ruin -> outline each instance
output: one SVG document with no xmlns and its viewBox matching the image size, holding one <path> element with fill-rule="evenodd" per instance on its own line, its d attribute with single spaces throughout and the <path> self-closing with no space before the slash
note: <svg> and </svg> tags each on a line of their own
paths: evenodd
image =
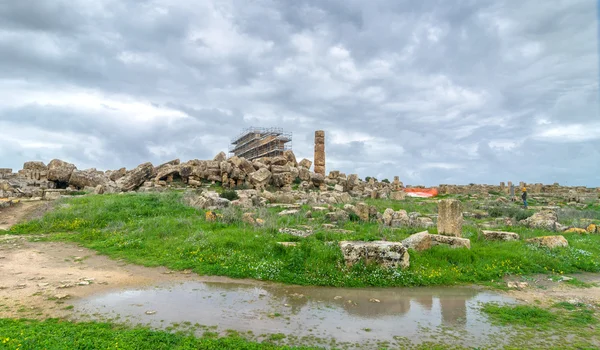
<svg viewBox="0 0 600 350">
<path fill-rule="evenodd" d="M 315 131 L 314 150 L 314 172 L 321 175 L 325 176 L 325 132 L 322 130 Z"/>
<path fill-rule="evenodd" d="M 284 132 L 282 128 L 261 128 L 251 127 L 243 130 L 238 136 L 231 141 L 229 153 L 235 156 L 247 159 L 251 161 L 257 158 L 282 156 L 286 150 L 291 150 L 292 134 Z"/>
</svg>

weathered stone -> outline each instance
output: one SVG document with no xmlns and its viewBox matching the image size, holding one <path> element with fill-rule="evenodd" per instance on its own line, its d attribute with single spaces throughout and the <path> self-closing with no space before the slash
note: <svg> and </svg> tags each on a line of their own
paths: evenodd
<svg viewBox="0 0 600 350">
<path fill-rule="evenodd" d="M 153 167 L 152 163 L 148 162 L 139 165 L 134 169 L 130 171 L 116 182 L 117 186 L 123 191 L 125 192 L 134 190 L 141 186 L 144 182 L 150 179 L 152 175 L 154 167 Z"/>
<path fill-rule="evenodd" d="M 428 217 L 417 217 L 413 225 L 417 227 L 427 228 L 434 227 L 435 225 L 432 219 Z"/>
<path fill-rule="evenodd" d="M 286 172 L 284 173 L 279 173 L 273 174 L 273 185 L 277 187 L 283 187 L 287 185 L 291 185 L 293 182 L 294 178 L 291 172 Z"/>
<path fill-rule="evenodd" d="M 55 200 L 60 199 L 62 195 L 66 193 L 66 190 L 62 189 L 47 189 L 49 190 L 44 190 L 43 195 L 43 199 L 46 200 Z"/>
<path fill-rule="evenodd" d="M 490 240 L 501 240 L 505 241 L 518 240 L 520 239 L 520 237 L 517 233 L 501 231 L 495 231 L 483 230 L 482 232 L 485 239 Z"/>
<path fill-rule="evenodd" d="M 99 195 L 100 195 L 104 194 L 105 190 L 103 185 L 97 185 L 94 191 L 94 194 Z"/>
<path fill-rule="evenodd" d="M 325 174 L 325 133 L 323 130 L 315 131 L 314 159 L 314 173 L 321 174 L 324 178 Z"/>
<path fill-rule="evenodd" d="M 556 212 L 552 210 L 544 210 L 535 213 L 530 217 L 520 221 L 520 223 L 531 228 L 536 228 L 550 230 L 560 230 L 562 226 L 558 222 L 558 218 Z"/>
<path fill-rule="evenodd" d="M 117 170 L 113 171 L 110 172 L 108 176 L 111 181 L 116 181 L 121 178 L 126 174 L 126 167 L 125 169 L 124 167 Z"/>
<path fill-rule="evenodd" d="M 53 159 L 48 165 L 48 177 L 47 175 L 48 180 L 53 181 L 68 183 L 72 173 L 76 168 L 76 166 L 70 163 L 62 161 L 63 160 Z"/>
<path fill-rule="evenodd" d="M 340 241 L 339 245 L 343 254 L 346 265 L 351 266 L 362 260 L 366 263 L 375 263 L 388 268 L 400 268 L 404 269 L 409 267 L 409 255 L 406 247 L 399 242 L 377 241 L 370 242 L 354 241 Z"/>
<path fill-rule="evenodd" d="M 406 193 L 403 191 L 392 191 L 394 192 L 390 192 L 390 194 L 389 198 L 392 200 L 404 200 L 406 197 Z"/>
<path fill-rule="evenodd" d="M 311 173 L 311 177 L 310 180 L 315 186 L 319 186 L 323 184 L 324 184 L 324 175 L 319 173 Z"/>
<path fill-rule="evenodd" d="M 354 212 L 362 221 L 368 221 L 369 219 L 369 207 L 366 203 L 362 202 L 356 204 Z"/>
<path fill-rule="evenodd" d="M 213 160 L 219 162 L 219 163 L 225 161 L 226 161 L 227 157 L 225 153 L 225 152 L 222 151 L 216 155 Z"/>
<path fill-rule="evenodd" d="M 299 210 L 295 209 L 288 209 L 290 210 L 285 210 L 278 213 L 279 216 L 284 216 L 295 215 L 299 213 Z"/>
<path fill-rule="evenodd" d="M 470 249 L 470 241 L 469 239 L 451 236 L 447 236 L 436 234 L 429 234 L 426 230 L 412 235 L 402 241 L 402 244 L 406 247 L 417 251 L 421 251 L 429 249 L 434 246 L 438 245 L 442 245 L 447 246 L 451 248 L 465 248 Z"/>
<path fill-rule="evenodd" d="M 309 236 L 313 234 L 314 232 L 310 229 L 303 230 L 291 228 L 280 228 L 277 232 L 284 234 L 289 234 L 298 237 L 302 237 L 304 238 Z"/>
<path fill-rule="evenodd" d="M 262 168 L 250 174 L 250 179 L 251 183 L 256 187 L 254 188 L 262 188 L 269 183 L 270 180 L 272 176 L 271 172 L 267 169 L 266 168 Z"/>
<path fill-rule="evenodd" d="M 281 156 L 278 156 L 271 158 L 271 165 L 282 166 L 287 165 L 288 161 L 285 157 Z"/>
<path fill-rule="evenodd" d="M 290 166 L 286 164 L 282 165 L 271 165 L 271 172 L 275 174 L 275 173 L 279 173 L 290 172 L 291 170 Z"/>
<path fill-rule="evenodd" d="M 225 198 L 221 198 L 217 192 L 211 191 L 207 191 L 200 194 L 198 194 L 191 192 L 186 193 L 183 197 L 183 201 L 188 205 L 195 208 L 200 209 L 220 209 L 228 207 L 230 205 L 230 201 Z"/>
<path fill-rule="evenodd" d="M 23 170 L 40 171 L 46 171 L 49 169 L 48 168 L 43 162 L 39 161 L 28 161 L 30 162 L 25 162 L 23 166 Z"/>
<path fill-rule="evenodd" d="M 562 247 L 568 247 L 568 241 L 562 236 L 540 236 L 542 237 L 537 237 L 525 240 L 526 242 L 540 246 L 544 246 L 552 249 Z"/>
<path fill-rule="evenodd" d="M 589 224 L 586 229 L 588 233 L 596 233 L 596 232 L 600 233 L 599 227 L 595 224 Z"/>
<path fill-rule="evenodd" d="M 573 227 L 575 228 L 570 228 L 564 231 L 564 233 L 574 233 L 583 234 L 587 234 L 589 233 L 586 229 L 580 228 Z"/>
<path fill-rule="evenodd" d="M 462 227 L 463 219 L 461 202 L 454 199 L 445 199 L 438 202 L 438 218 L 437 223 L 438 233 L 442 235 L 461 237 L 462 235 Z"/>
<path fill-rule="evenodd" d="M 312 165 L 312 162 L 309 160 L 305 158 L 303 159 L 302 159 L 298 165 L 306 169 L 310 169 Z"/>
<path fill-rule="evenodd" d="M 332 222 L 345 222 L 349 220 L 349 213 L 343 210 L 337 210 L 335 211 L 326 213 L 325 215 L 328 220 Z"/>
<path fill-rule="evenodd" d="M 87 187 L 95 187 L 106 183 L 110 180 L 104 172 L 98 171 L 95 169 L 89 169 L 85 170 L 75 170 L 73 171 L 69 181 L 69 184 L 76 187 L 80 189 Z"/>
<path fill-rule="evenodd" d="M 342 185 L 336 184 L 334 187 L 334 191 L 338 192 L 342 192 L 344 191 L 344 187 Z"/>
<path fill-rule="evenodd" d="M 299 164 L 298 163 L 295 155 L 293 151 L 291 150 L 287 150 L 283 152 L 283 156 L 286 158 L 287 162 L 295 167 Z"/>
</svg>

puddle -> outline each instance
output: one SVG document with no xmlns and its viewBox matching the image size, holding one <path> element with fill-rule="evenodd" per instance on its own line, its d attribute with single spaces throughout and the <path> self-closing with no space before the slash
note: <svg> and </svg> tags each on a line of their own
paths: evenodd
<svg viewBox="0 0 600 350">
<path fill-rule="evenodd" d="M 124 290 L 102 294 L 76 301 L 74 305 L 76 314 L 85 315 L 92 319 L 118 318 L 135 324 L 139 323 L 162 329 L 173 323 L 189 323 L 210 326 L 217 326 L 219 331 L 231 329 L 241 332 L 251 331 L 255 335 L 279 333 L 286 335 L 286 339 L 310 339 L 325 346 L 332 342 L 359 345 L 386 342 L 393 344 L 408 340 L 413 343 L 450 338 L 455 345 L 473 346 L 494 344 L 502 340 L 500 329 L 490 325 L 485 316 L 479 312 L 480 302 L 514 303 L 514 300 L 498 294 L 469 288 L 367 288 L 355 289 L 226 283 L 200 282 L 183 282 L 176 284 L 166 284 L 144 289 Z"/>
</svg>

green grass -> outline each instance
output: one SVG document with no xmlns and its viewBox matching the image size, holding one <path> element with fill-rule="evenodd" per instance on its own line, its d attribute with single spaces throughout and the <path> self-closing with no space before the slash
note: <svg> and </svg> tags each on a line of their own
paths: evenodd
<svg viewBox="0 0 600 350">
<path fill-rule="evenodd" d="M 553 274 L 573 273 L 583 271 L 600 272 L 600 235 L 565 234 L 570 246 L 563 249 L 550 250 L 529 245 L 522 241 L 506 242 L 492 242 L 481 239 L 477 227 L 463 226 L 463 237 L 471 239 L 471 250 L 436 247 L 424 252 L 410 252 L 411 267 L 406 270 L 393 270 L 362 264 L 346 267 L 337 242 L 343 240 L 379 240 L 398 241 L 423 229 L 406 227 L 398 229 L 385 228 L 375 222 L 348 221 L 338 226 L 354 233 L 341 233 L 323 229 L 322 224 L 328 222 L 323 211 L 312 211 L 312 220 L 306 219 L 304 214 L 311 207 L 303 206 L 299 214 L 290 216 L 278 216 L 280 208 L 254 208 L 255 218 L 265 219 L 264 227 L 254 227 L 241 221 L 243 210 L 230 207 L 219 212 L 223 218 L 215 222 L 205 221 L 205 212 L 185 206 L 178 191 L 161 194 L 127 194 L 77 197 L 64 200 L 57 208 L 41 219 L 14 226 L 10 234 L 51 234 L 45 239 L 76 242 L 109 256 L 148 266 L 164 266 L 177 270 L 190 269 L 199 274 L 268 280 L 294 284 L 355 287 L 364 286 L 410 286 L 447 285 L 459 283 L 481 283 L 495 281 L 504 276 L 540 273 Z M 367 200 L 379 208 L 390 207 L 425 213 L 434 211 L 436 201 L 412 198 L 406 201 Z M 308 238 L 301 238 L 277 232 L 279 227 L 296 227 L 309 225 L 316 232 Z M 519 227 L 502 228 L 519 233 L 523 239 L 556 233 Z M 284 247 L 276 243 L 283 241 L 299 242 L 296 247 Z"/>
<path fill-rule="evenodd" d="M 594 310 L 587 308 L 586 304 L 580 303 L 573 304 L 565 302 L 554 304 L 549 310 L 538 306 L 522 305 L 510 306 L 491 303 L 484 304 L 482 311 L 488 315 L 493 322 L 503 325 L 520 326 L 543 330 L 559 328 L 578 328 L 584 326 L 595 325 L 599 323 Z"/>
<path fill-rule="evenodd" d="M 49 349 L 137 349 L 234 349 L 312 349 L 307 347 L 297 348 L 249 341 L 237 336 L 218 337 L 213 336 L 198 338 L 190 334 L 161 331 L 156 331 L 141 327 L 131 328 L 105 323 L 94 322 L 76 323 L 52 319 L 42 321 L 28 320 L 0 319 L 0 349 Z M 281 339 L 279 335 L 272 340 Z"/>
</svg>

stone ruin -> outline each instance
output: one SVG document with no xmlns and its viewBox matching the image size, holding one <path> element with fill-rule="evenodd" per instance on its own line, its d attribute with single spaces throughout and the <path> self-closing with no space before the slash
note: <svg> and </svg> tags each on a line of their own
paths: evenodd
<svg viewBox="0 0 600 350">
<path fill-rule="evenodd" d="M 0 198 L 12 198 L 55 199 L 68 192 L 79 191 L 98 194 L 137 191 L 147 192 L 164 190 L 173 187 L 182 187 L 201 189 L 217 182 L 227 189 L 244 190 L 255 190 L 264 194 L 269 201 L 273 201 L 294 203 L 298 198 L 298 193 L 302 193 L 317 202 L 334 204 L 351 202 L 352 198 L 390 198 L 399 199 L 404 197 L 402 184 L 396 176 L 394 183 L 371 181 L 362 181 L 357 174 L 345 174 L 338 171 L 330 171 L 328 175 L 310 170 L 313 163 L 307 159 L 297 160 L 293 152 L 289 149 L 281 156 L 260 158 L 251 161 L 244 158 L 235 156 L 228 158 L 223 151 L 210 160 L 200 160 L 196 159 L 185 162 L 176 159 L 157 166 L 147 162 L 129 170 L 124 169 L 101 171 L 94 168 L 81 170 L 75 165 L 55 158 L 47 164 L 39 161 L 26 162 L 21 170 L 15 173 L 10 169 L 0 169 Z M 315 169 L 324 172 L 324 153 L 317 158 L 320 165 L 315 165 Z M 321 137 L 321 144 L 324 145 L 324 134 L 317 132 Z"/>
</svg>

